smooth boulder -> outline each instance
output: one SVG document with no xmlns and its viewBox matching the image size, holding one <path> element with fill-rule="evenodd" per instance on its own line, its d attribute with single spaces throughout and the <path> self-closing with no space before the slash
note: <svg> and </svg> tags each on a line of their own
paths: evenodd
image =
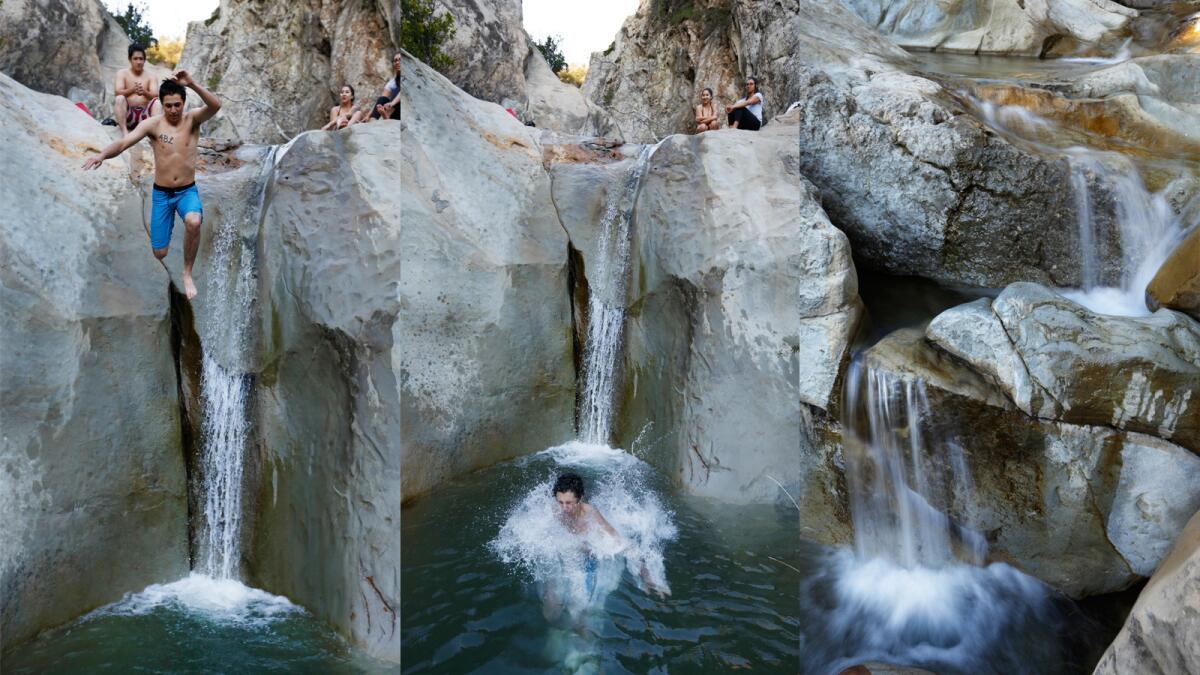
<svg viewBox="0 0 1200 675">
<path fill-rule="evenodd" d="M 5 424 L 0 458 L 0 650 L 151 584 L 172 581 L 188 573 L 187 482 L 179 421 L 179 397 L 173 357 L 168 275 L 152 256 L 141 216 L 142 196 L 129 180 L 129 161 L 120 157 L 84 174 L 81 163 L 113 140 L 110 132 L 63 98 L 37 93 L 0 74 L 0 122 L 5 130 L 6 156 L 0 167 L 0 253 L 5 263 L 0 269 L 0 412 Z"/>
<path fill-rule="evenodd" d="M 1140 594 L 1120 632 L 1101 658 L 1094 671 L 1095 675 L 1156 675 L 1162 673 L 1200 673 L 1200 587 L 1200 512 L 1196 513 L 1177 538 L 1169 555 L 1164 559 Z"/>
<path fill-rule="evenodd" d="M 1152 434 L 1200 453 L 1200 400 L 1195 393 L 1200 387 L 1200 323 L 1170 309 L 1145 318 L 1115 317 L 1095 314 L 1048 289 L 1034 284 L 1020 283 L 1008 287 L 993 301 L 983 300 L 946 311 L 931 322 L 927 333 L 933 342 L 997 383 L 1009 398 L 1026 414 L 1078 424 L 1101 425 Z"/>
<path fill-rule="evenodd" d="M 648 437 L 660 439 L 647 451 L 665 473 L 674 477 L 690 492 L 733 502 L 779 501 L 805 493 L 813 502 L 810 513 L 827 512 L 827 494 L 804 491 L 807 462 L 828 449 L 816 446 L 797 422 L 804 416 L 831 409 L 839 375 L 861 312 L 855 271 L 846 237 L 829 223 L 812 189 L 796 167 L 795 127 L 779 125 L 757 134 L 736 130 L 667 138 L 650 159 L 634 213 L 633 256 L 622 409 L 617 439 L 628 446 L 649 420 L 654 422 Z"/>
<path fill-rule="evenodd" d="M 1188 314 L 1200 321 L 1200 228 L 1197 228 L 1178 245 L 1154 276 L 1146 290 L 1148 300 L 1155 306 L 1171 308 Z"/>
<path fill-rule="evenodd" d="M 262 440 L 252 473 L 258 477 L 245 498 L 252 516 L 247 566 L 253 580 L 271 592 L 283 594 L 302 605 L 377 658 L 393 662 L 400 660 L 399 601 L 400 445 L 400 198 L 394 188 L 400 169 L 400 158 L 390 150 L 400 141 L 400 123 L 387 121 L 330 133 L 309 132 L 278 152 L 263 213 L 258 274 L 263 291 L 255 328 L 261 332 L 255 404 L 256 436 Z M 296 565 L 296 560 L 314 560 L 316 564 Z"/>
</svg>

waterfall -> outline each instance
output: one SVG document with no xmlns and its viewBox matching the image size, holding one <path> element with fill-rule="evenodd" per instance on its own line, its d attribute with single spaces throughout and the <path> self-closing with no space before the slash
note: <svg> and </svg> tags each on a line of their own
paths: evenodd
<svg viewBox="0 0 1200 675">
<path fill-rule="evenodd" d="M 593 274 L 589 274 L 588 331 L 585 348 L 583 378 L 583 394 L 579 411 L 580 437 L 588 443 L 607 444 L 611 435 L 617 364 L 623 335 L 632 216 L 643 173 L 655 146 L 646 146 L 641 151 L 628 172 L 620 189 L 610 192 L 602 218 Z"/>
<path fill-rule="evenodd" d="M 851 363 L 845 386 L 846 471 L 850 495 L 857 556 L 862 560 L 885 559 L 910 569 L 920 566 L 940 567 L 957 561 L 956 542 L 961 556 L 974 565 L 982 564 L 988 550 L 983 536 L 952 521 L 944 512 L 953 503 L 970 503 L 972 485 L 963 450 L 954 439 L 939 437 L 924 425 L 931 417 L 923 380 L 904 378 L 863 365 L 861 354 Z"/>
<path fill-rule="evenodd" d="M 257 289 L 256 258 L 253 243 L 241 240 L 240 226 L 249 219 L 256 225 L 260 222 L 267 180 L 274 165 L 275 151 L 274 147 L 266 153 L 262 169 L 243 210 L 233 209 L 234 217 L 225 218 L 217 225 L 208 267 L 209 283 L 206 293 L 209 312 L 203 324 L 204 350 L 201 373 L 202 433 L 201 485 L 203 509 L 201 571 L 215 579 L 238 579 L 239 573 L 244 457 L 250 430 L 247 406 L 250 390 L 250 375 L 236 369 L 245 360 L 250 322 Z"/>
<path fill-rule="evenodd" d="M 983 121 L 1010 140 L 1026 144 L 1039 153 L 1064 157 L 1069 161 L 1080 246 L 1080 288 L 1063 291 L 1064 295 L 1097 313 L 1142 317 L 1149 313 L 1144 300 L 1144 290 L 1184 233 L 1183 221 L 1172 209 L 1166 196 L 1172 192 L 1175 182 L 1155 194 L 1149 191 L 1136 164 L 1130 157 L 1119 153 L 1078 146 L 1063 149 L 1052 145 L 1052 140 L 1062 131 L 1058 125 L 1021 106 L 995 104 L 964 92 L 964 97 L 976 106 Z M 1097 207 L 1093 188 L 1102 185 L 1112 197 L 1120 248 L 1119 277 L 1115 286 L 1104 286 L 1104 247 L 1097 217 L 1108 209 Z"/>
<path fill-rule="evenodd" d="M 1147 189 L 1136 167 L 1129 158 L 1116 153 L 1073 147 L 1066 150 L 1071 166 L 1080 235 L 1083 288 L 1066 293 L 1068 297 L 1098 313 L 1135 316 L 1148 314 L 1144 299 L 1145 289 L 1182 235 L 1183 228 L 1165 196 L 1166 190 L 1156 194 Z M 1121 255 L 1119 286 L 1100 286 L 1098 270 L 1103 267 L 1089 185 L 1093 181 L 1105 184 L 1115 199 L 1115 216 L 1120 237 Z"/>
</svg>

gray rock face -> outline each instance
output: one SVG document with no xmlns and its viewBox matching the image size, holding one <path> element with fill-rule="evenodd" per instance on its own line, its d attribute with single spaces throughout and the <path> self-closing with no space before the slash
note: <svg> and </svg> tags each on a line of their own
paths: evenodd
<svg viewBox="0 0 1200 675">
<path fill-rule="evenodd" d="M 1200 458 L 1182 447 L 1152 436 L 1099 426 L 1069 424 L 1030 416 L 1018 410 L 988 378 L 925 340 L 920 330 L 906 329 L 889 336 L 868 351 L 867 364 L 899 376 L 925 379 L 933 418 L 922 423 L 931 434 L 956 441 L 965 449 L 974 490 L 969 503 L 949 505 L 950 517 L 987 536 L 993 558 L 1006 560 L 1075 598 L 1118 590 L 1152 571 L 1190 515 L 1200 504 Z"/>
<path fill-rule="evenodd" d="M 769 119 L 785 111 L 790 103 L 800 98 L 796 80 L 803 51 L 799 42 L 802 12 L 794 0 L 788 2 L 708 0 L 701 2 L 642 2 L 636 14 L 625 21 L 610 51 L 593 53 L 583 93 L 594 103 L 608 110 L 624 138 L 649 143 L 670 134 L 691 131 L 700 91 L 707 86 L 714 90 L 718 105 L 732 104 L 741 97 L 743 78 L 754 75 L 760 79 L 766 102 L 764 116 Z"/>
<path fill-rule="evenodd" d="M 283 594 L 308 608 L 379 659 L 400 661 L 399 603 L 400 433 L 400 198 L 395 188 L 399 172 L 400 123 L 385 121 L 338 132 L 304 134 L 281 152 L 271 180 L 260 240 L 261 344 L 256 404 L 257 434 L 261 440 L 255 460 L 260 482 L 246 494 L 254 519 L 246 565 L 253 579 L 272 592 Z M 297 565 L 294 561 L 316 558 L 320 565 Z"/>
<path fill-rule="evenodd" d="M 997 138 L 955 104 L 939 84 L 900 71 L 908 56 L 839 3 L 799 0 L 794 3 L 738 3 L 727 25 L 720 22 L 724 5 L 717 2 L 674 26 L 647 2 L 627 21 L 609 54 L 594 54 L 584 90 L 590 99 L 607 108 L 626 139 L 648 140 L 688 128 L 699 89 L 713 85 L 720 100 L 731 100 L 740 74 L 764 74 L 769 118 L 799 101 L 794 123 L 799 124 L 801 173 L 817 187 L 830 220 L 849 236 L 857 258 L 870 268 L 894 274 L 923 276 L 943 283 L 997 287 L 1025 279 L 1061 286 L 1079 285 L 1080 247 L 1069 165 L 1064 159 L 1039 157 Z M 1119 256 L 1118 239 L 1104 187 L 1093 188 L 1097 244 L 1104 253 L 1101 278 L 1116 279 Z"/>
<path fill-rule="evenodd" d="M 571 311 L 567 277 L 568 239 L 552 205 L 549 175 L 542 163 L 542 149 L 534 133 L 496 105 L 472 99 L 425 65 L 415 62 L 402 79 L 403 123 L 400 186 L 403 233 L 400 244 L 404 272 L 400 292 L 403 317 L 399 330 L 402 393 L 401 400 L 402 493 L 405 499 L 417 497 L 444 479 L 509 458 L 533 452 L 573 437 L 575 392 L 571 335 Z"/>
<path fill-rule="evenodd" d="M 905 47 L 974 53 L 1022 54 L 1037 57 L 1044 52 L 1049 40 L 1068 37 L 1081 42 L 1094 43 L 1119 32 L 1137 12 L 1109 0 L 886 0 L 839 0 L 855 12 L 867 23 Z"/>
<path fill-rule="evenodd" d="M 895 274 L 918 275 L 946 283 L 998 287 L 1023 279 L 1061 286 L 1078 285 L 1081 266 L 1078 227 L 1068 161 L 1032 155 L 991 134 L 965 113 L 938 100 L 944 94 L 938 85 L 924 79 L 885 70 L 842 86 L 822 72 L 807 71 L 801 90 L 801 169 L 820 189 L 829 217 L 849 235 L 857 256 L 871 267 Z M 1098 246 L 1106 253 L 1101 270 L 1103 278 L 1116 278 L 1120 239 L 1102 185 L 1094 186 Z"/>
<path fill-rule="evenodd" d="M 619 134 L 603 110 L 587 100 L 579 89 L 558 79 L 523 29 L 522 4 L 509 0 L 436 0 L 435 5 L 454 17 L 455 35 L 442 49 L 454 61 L 444 74 L 456 85 L 472 96 L 513 109 L 522 121 L 533 122 L 538 128 L 573 134 L 614 136 Z"/>
<path fill-rule="evenodd" d="M 993 379 L 1025 414 L 1079 424 L 1104 425 L 1155 435 L 1200 453 L 1200 400 L 1194 400 L 1200 390 L 1200 324 L 1181 313 L 1165 310 L 1143 319 L 1096 315 L 1043 287 L 1026 283 L 1010 285 L 994 302 L 981 301 L 947 311 L 929 325 L 929 336 L 937 345 Z"/>
<path fill-rule="evenodd" d="M 0 312 L 0 413 L 5 423 L 0 452 L 0 650 L 152 583 L 171 581 L 188 570 L 186 478 L 178 417 L 179 403 L 172 351 L 166 274 L 152 256 L 140 216 L 143 201 L 128 179 L 129 163 L 117 159 L 86 175 L 79 168 L 86 156 L 111 142 L 109 132 L 64 99 L 36 93 L 0 74 L 0 124 L 5 129 L 6 155 L 0 166 Z"/>
<path fill-rule="evenodd" d="M 1124 626 L 1102 657 L 1094 672 L 1098 675 L 1149 675 L 1163 673 L 1200 673 L 1200 614 L 1196 611 L 1200 604 L 1200 514 L 1193 516 L 1138 598 Z"/>
<path fill-rule="evenodd" d="M 326 123 L 340 86 L 347 83 L 354 86 L 360 106 L 372 104 L 392 75 L 390 58 L 397 48 L 383 5 L 371 2 L 341 2 L 334 0 L 306 0 L 284 3 L 260 3 L 249 0 L 222 0 L 215 20 L 190 23 L 180 65 L 224 100 L 223 110 L 204 129 L 206 136 L 252 142 L 281 143 L 303 130 L 317 128 Z"/>
<path fill-rule="evenodd" d="M 526 60 L 529 51 L 528 38 L 523 27 L 522 3 L 509 0 L 435 0 L 435 5 L 454 18 L 455 36 L 443 47 L 443 51 L 453 60 L 453 64 L 445 74 L 451 81 L 471 96 L 510 107 L 510 103 L 524 103 Z"/>
<path fill-rule="evenodd" d="M 737 502 L 784 500 L 779 483 L 795 496 L 802 483 L 801 455 L 818 453 L 797 423 L 801 416 L 830 409 L 838 376 L 860 313 L 856 275 L 845 236 L 831 225 L 795 165 L 795 128 L 779 125 L 759 133 L 726 131 L 693 136 L 672 136 L 659 147 L 650 161 L 635 211 L 634 272 L 632 280 L 622 426 L 617 439 L 628 446 L 647 421 L 655 422 L 649 436 L 662 439 L 650 451 L 667 474 L 675 476 L 691 492 Z"/>
<path fill-rule="evenodd" d="M 83 102 L 96 114 L 107 115 L 111 112 L 113 78 L 117 69 L 128 66 L 126 50 L 130 40 L 99 0 L 8 0 L 0 5 L 0 70 L 30 88 Z"/>
</svg>

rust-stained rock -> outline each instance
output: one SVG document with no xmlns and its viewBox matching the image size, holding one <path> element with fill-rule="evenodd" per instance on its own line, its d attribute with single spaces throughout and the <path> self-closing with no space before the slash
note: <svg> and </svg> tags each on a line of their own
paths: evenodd
<svg viewBox="0 0 1200 675">
<path fill-rule="evenodd" d="M 1184 312 L 1200 320 L 1200 228 L 1196 228 L 1176 248 L 1159 269 L 1146 290 L 1148 304 L 1170 308 Z"/>
</svg>

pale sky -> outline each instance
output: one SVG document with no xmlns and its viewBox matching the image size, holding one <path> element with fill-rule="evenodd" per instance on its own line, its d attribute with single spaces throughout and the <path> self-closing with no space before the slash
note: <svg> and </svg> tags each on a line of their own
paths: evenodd
<svg viewBox="0 0 1200 675">
<path fill-rule="evenodd" d="M 184 2 L 177 0 L 134 0 L 133 5 L 145 5 L 144 16 L 157 38 L 186 38 L 187 22 L 208 19 L 219 4 L 219 0 L 188 0 Z M 104 4 L 112 14 L 123 13 L 130 0 L 104 0 Z"/>
<path fill-rule="evenodd" d="M 640 0 L 522 0 L 525 29 L 535 40 L 542 41 L 548 35 L 562 36 L 562 53 L 570 64 L 587 65 L 591 52 L 605 50 L 615 37 L 625 19 L 636 11 Z M 157 37 L 183 38 L 186 34 L 187 22 L 208 19 L 219 4 L 219 0 L 134 0 L 146 7 L 145 16 Z M 113 14 L 123 11 L 130 0 L 104 0 L 104 4 Z"/>
<path fill-rule="evenodd" d="M 561 36 L 561 50 L 569 64 L 587 65 L 592 52 L 605 50 L 613 41 L 625 19 L 635 13 L 639 4 L 638 0 L 523 0 L 523 12 L 525 29 L 534 40 L 541 42 L 549 35 Z"/>
</svg>

